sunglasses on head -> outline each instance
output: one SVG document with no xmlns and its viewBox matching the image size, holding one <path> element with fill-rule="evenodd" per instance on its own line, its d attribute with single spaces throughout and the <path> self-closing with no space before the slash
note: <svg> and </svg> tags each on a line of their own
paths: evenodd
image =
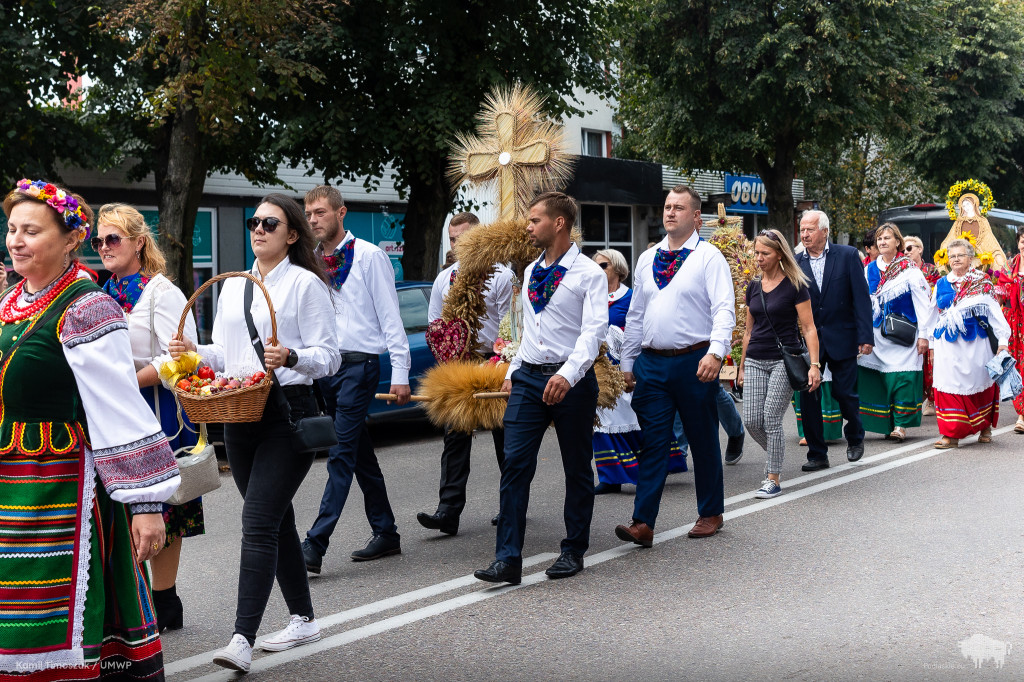
<svg viewBox="0 0 1024 682">
<path fill-rule="evenodd" d="M 285 222 L 275 217 L 258 218 L 254 216 L 246 220 L 246 226 L 249 231 L 254 232 L 262 224 L 265 233 L 272 233 L 276 230 L 278 226 Z"/>
<path fill-rule="evenodd" d="M 104 244 L 110 249 L 116 248 L 121 244 L 122 238 L 119 234 L 109 234 L 104 237 L 93 237 L 90 242 L 93 249 L 98 252 Z"/>
<path fill-rule="evenodd" d="M 768 238 L 778 242 L 779 240 L 778 236 L 771 230 L 765 229 L 760 232 L 759 235 L 760 236 Z"/>
</svg>

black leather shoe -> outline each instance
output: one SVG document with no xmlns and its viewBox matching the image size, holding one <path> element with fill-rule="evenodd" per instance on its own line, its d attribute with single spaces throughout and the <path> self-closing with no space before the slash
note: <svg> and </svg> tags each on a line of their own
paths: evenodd
<svg viewBox="0 0 1024 682">
<path fill-rule="evenodd" d="M 613 484 L 601 482 L 594 489 L 594 494 L 598 495 L 621 492 L 621 484 Z"/>
<path fill-rule="evenodd" d="M 810 459 L 800 468 L 805 472 L 812 472 L 826 469 L 830 466 L 827 459 Z"/>
<path fill-rule="evenodd" d="M 369 561 L 401 553 L 400 540 L 396 538 L 394 539 L 388 539 L 381 535 L 374 535 L 363 549 L 352 552 L 350 556 L 355 561 Z"/>
<path fill-rule="evenodd" d="M 580 572 L 584 567 L 584 562 L 582 557 L 568 551 L 563 551 L 558 558 L 545 572 L 547 576 L 553 579 L 559 579 L 573 576 Z"/>
<path fill-rule="evenodd" d="M 308 539 L 302 541 L 302 551 L 307 571 L 316 574 L 320 574 L 322 567 L 322 556 L 312 546 Z"/>
<path fill-rule="evenodd" d="M 728 439 L 725 455 L 725 464 L 729 465 L 733 465 L 739 462 L 743 455 L 743 447 L 746 433 L 742 433 L 738 436 L 734 437 L 730 436 Z"/>
<path fill-rule="evenodd" d="M 522 569 L 521 565 L 513 565 L 504 561 L 496 560 L 486 569 L 474 571 L 474 575 L 478 580 L 494 583 L 506 582 L 514 585 L 521 584 L 521 579 Z"/>
<path fill-rule="evenodd" d="M 438 511 L 431 515 L 424 512 L 417 513 L 417 520 L 424 528 L 440 530 L 443 533 L 453 536 L 457 534 L 459 525 L 459 516 L 443 511 Z"/>
<path fill-rule="evenodd" d="M 854 445 L 849 445 L 847 451 L 847 457 L 849 462 L 855 462 L 861 459 L 864 453 L 864 446 L 862 441 L 861 443 Z"/>
<path fill-rule="evenodd" d="M 492 526 L 496 526 L 498 525 L 499 517 L 501 515 L 495 515 L 491 520 L 491 524 Z"/>
</svg>

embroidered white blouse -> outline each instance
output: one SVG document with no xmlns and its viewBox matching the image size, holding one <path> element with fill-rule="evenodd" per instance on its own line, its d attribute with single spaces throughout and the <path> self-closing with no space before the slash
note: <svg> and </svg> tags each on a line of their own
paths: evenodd
<svg viewBox="0 0 1024 682">
<path fill-rule="evenodd" d="M 481 327 L 478 336 L 480 342 L 479 350 L 486 355 L 492 354 L 494 343 L 498 336 L 498 329 L 501 321 L 510 308 L 513 292 L 513 272 L 505 265 L 497 264 L 496 269 L 486 281 L 483 294 L 487 313 L 481 319 Z M 451 286 L 451 273 L 458 271 L 459 263 L 457 262 L 438 275 L 433 284 L 428 312 L 428 322 L 441 318 L 444 300 Z"/>
<path fill-rule="evenodd" d="M 187 302 L 186 298 L 179 288 L 164 276 L 158 273 L 149 280 L 131 313 L 127 315 L 133 358 L 136 371 L 143 369 L 147 365 L 152 365 L 159 373 L 160 365 L 168 359 L 166 354 L 169 341 L 176 336 L 179 320 Z M 191 311 L 185 323 L 184 335 L 194 343 L 198 343 L 198 335 L 195 321 Z M 152 316 L 152 330 L 149 324 Z"/>
<path fill-rule="evenodd" d="M 540 313 L 535 313 L 529 298 L 529 288 L 525 284 L 521 293 L 524 318 L 524 330 L 520 347 L 506 374 L 507 380 L 525 362 L 536 364 L 563 364 L 557 373 L 574 386 L 591 367 L 606 336 L 608 324 L 607 279 L 603 270 L 592 260 L 582 255 L 576 245 L 572 244 L 559 264 L 568 269 L 551 298 Z M 527 283 L 538 260 L 526 268 L 523 281 Z"/>
<path fill-rule="evenodd" d="M 642 348 L 677 349 L 704 341 L 711 341 L 708 352 L 724 357 L 730 352 L 732 332 L 735 325 L 734 291 L 730 269 L 721 251 L 706 241 L 700 240 L 696 230 L 682 246 L 693 250 L 665 288 L 659 290 L 653 275 L 653 263 L 657 249 L 668 249 L 668 237 L 641 255 L 635 268 L 633 294 L 625 326 L 625 340 L 622 351 L 621 370 L 629 373 Z"/>
<path fill-rule="evenodd" d="M 274 372 L 282 385 L 311 385 L 313 380 L 336 373 L 341 361 L 335 321 L 335 312 L 327 285 L 311 271 L 293 264 L 287 256 L 261 280 L 269 293 L 275 310 L 279 344 L 296 352 L 299 362 L 292 368 L 279 368 Z M 245 377 L 264 368 L 251 343 L 243 310 L 244 290 L 247 279 L 231 277 L 223 282 L 212 332 L 212 343 L 198 346 L 198 352 L 211 367 L 230 376 Z M 265 298 L 259 288 L 254 286 L 251 313 L 255 327 L 265 346 L 272 331 L 269 310 Z M 254 263 L 251 274 L 260 279 L 258 263 Z"/>
<path fill-rule="evenodd" d="M 929 340 L 935 322 L 936 310 L 930 301 L 931 288 L 920 269 L 912 266 L 884 284 L 882 288 L 871 295 L 874 317 L 881 316 L 885 304 L 909 293 L 911 298 L 918 327 L 918 338 Z M 880 326 L 874 326 L 873 331 L 874 343 L 872 353 L 858 357 L 857 363 L 861 366 L 884 373 L 923 370 L 923 356 L 918 354 L 916 344 L 908 347 L 897 344 L 882 335 Z M 880 272 L 884 272 L 887 267 L 882 257 L 878 255 L 876 262 Z M 865 267 L 865 278 L 869 270 Z"/>
</svg>

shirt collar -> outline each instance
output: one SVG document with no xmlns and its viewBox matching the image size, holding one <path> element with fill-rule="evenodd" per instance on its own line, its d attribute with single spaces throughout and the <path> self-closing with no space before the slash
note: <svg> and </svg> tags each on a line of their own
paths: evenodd
<svg viewBox="0 0 1024 682">
<path fill-rule="evenodd" d="M 350 230 L 347 230 L 345 236 L 339 244 L 335 248 L 332 254 L 326 254 L 324 247 L 323 242 L 319 243 L 316 248 L 316 252 L 321 255 L 331 255 L 348 242 L 355 238 L 353 234 Z"/>
<path fill-rule="evenodd" d="M 609 302 L 614 302 L 619 300 L 625 296 L 629 289 L 625 284 L 620 283 L 619 287 L 616 291 L 609 294 Z"/>
<path fill-rule="evenodd" d="M 262 281 L 266 283 L 271 283 L 281 278 L 291 265 L 290 257 L 286 254 L 283 260 L 278 264 L 269 272 L 263 277 Z M 258 262 L 254 262 L 250 272 L 259 280 L 260 277 Z"/>
<path fill-rule="evenodd" d="M 681 248 L 686 248 L 691 250 L 695 249 L 700 239 L 699 230 L 695 229 L 691 235 L 686 241 Z M 667 234 L 656 246 L 657 249 L 666 250 L 672 250 L 669 246 Z"/>
<path fill-rule="evenodd" d="M 809 258 L 813 260 L 817 260 L 824 257 L 828 252 L 830 247 L 830 243 L 827 239 L 824 248 L 820 256 L 814 257 L 805 247 L 805 250 Z"/>
</svg>

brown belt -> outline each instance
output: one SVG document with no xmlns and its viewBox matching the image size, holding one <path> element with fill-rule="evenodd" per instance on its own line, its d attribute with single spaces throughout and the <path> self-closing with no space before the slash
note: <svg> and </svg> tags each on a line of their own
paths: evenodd
<svg viewBox="0 0 1024 682">
<path fill-rule="evenodd" d="M 690 353 L 710 346 L 710 341 L 703 341 L 676 349 L 658 349 L 650 347 L 643 348 L 643 351 L 648 352 L 667 357 L 672 357 Z"/>
</svg>

